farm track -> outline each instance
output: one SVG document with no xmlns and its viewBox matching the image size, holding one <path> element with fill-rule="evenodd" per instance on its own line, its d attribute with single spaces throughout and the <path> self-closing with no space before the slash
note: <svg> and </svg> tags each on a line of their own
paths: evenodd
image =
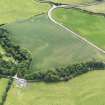
<svg viewBox="0 0 105 105">
<path fill-rule="evenodd" d="M 76 33 L 65 26 L 61 24 L 63 23 L 61 23 L 57 22 L 52 16 L 53 9 L 54 10 L 59 8 L 63 8 L 67 6 L 68 5 L 63 5 L 57 6 L 53 5 L 52 8 L 49 9 L 48 14 L 49 19 L 54 23 L 60 26 L 71 33 L 77 38 L 80 40 L 85 41 L 87 43 L 101 52 L 105 54 L 105 50 L 102 49 L 96 45 L 89 41 L 85 38 Z"/>
</svg>

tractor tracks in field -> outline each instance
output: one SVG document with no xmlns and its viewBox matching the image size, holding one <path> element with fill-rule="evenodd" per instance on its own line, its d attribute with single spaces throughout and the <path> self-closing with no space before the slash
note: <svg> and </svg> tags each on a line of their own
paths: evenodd
<svg viewBox="0 0 105 105">
<path fill-rule="evenodd" d="M 85 41 L 87 43 L 101 52 L 105 54 L 105 50 L 102 49 L 96 45 L 89 41 L 85 38 L 76 33 L 65 26 L 61 24 L 63 23 L 61 23 L 55 20 L 52 16 L 53 9 L 54 10 L 60 8 L 64 8 L 68 5 L 58 5 L 60 6 L 53 5 L 52 8 L 49 9 L 48 14 L 49 19 L 54 23 L 60 26 L 71 33 L 77 38 L 80 40 Z"/>
</svg>

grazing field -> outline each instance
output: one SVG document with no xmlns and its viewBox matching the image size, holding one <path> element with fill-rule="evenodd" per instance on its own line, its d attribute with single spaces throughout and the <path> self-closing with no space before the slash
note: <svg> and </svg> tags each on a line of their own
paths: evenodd
<svg viewBox="0 0 105 105">
<path fill-rule="evenodd" d="M 55 2 L 62 3 L 70 4 L 73 3 L 78 3 L 76 4 L 81 3 L 89 3 L 95 1 L 93 0 L 54 0 Z"/>
<path fill-rule="evenodd" d="M 41 83 L 29 83 L 27 87 L 25 88 L 20 88 L 16 86 L 16 83 L 14 83 L 14 84 L 10 90 L 8 94 L 8 97 L 6 102 L 5 105 L 104 105 L 105 101 L 104 96 L 105 98 L 105 71 L 101 70 L 97 71 L 90 72 L 88 73 L 75 78 L 75 79 L 70 80 L 69 82 L 54 83 L 49 84 Z"/>
<path fill-rule="evenodd" d="M 79 11 L 81 10 L 69 9 L 58 9 L 53 12 L 53 16 L 56 20 L 64 25 L 69 28 L 73 30 L 74 32 L 79 33 L 79 34 L 87 39 L 98 46 L 99 47 L 105 49 L 105 28 L 104 30 L 105 26 L 105 18 L 104 16 L 92 15 Z"/>
<path fill-rule="evenodd" d="M 37 0 L 13 0 L 11 3 L 11 0 L 0 0 L 0 15 L 1 13 L 0 18 L 0 24 L 4 23 L 8 23 L 9 21 L 9 23 L 13 21 L 17 21 L 19 20 L 28 18 L 34 15 L 37 15 L 42 13 L 47 12 L 48 8 L 49 10 L 49 5 L 47 4 L 41 3 Z"/>
<path fill-rule="evenodd" d="M 52 68 L 50 69 L 60 66 L 64 66 L 70 64 L 88 61 L 93 60 L 100 60 L 105 59 L 104 54 L 101 53 L 96 49 L 92 47 L 85 42 L 75 37 L 73 34 L 52 22 L 48 19 L 47 15 L 41 15 L 36 17 L 34 17 L 27 20 L 20 21 L 15 23 L 12 23 L 8 25 L 4 26 L 11 34 L 10 36 L 12 41 L 19 45 L 23 48 L 25 48 L 31 51 L 33 60 L 32 65 L 32 69 L 36 71 L 36 70 L 40 69 L 41 70 L 46 70 Z M 82 54 L 81 52 L 82 50 Z"/>
<path fill-rule="evenodd" d="M 0 102 L 1 104 L 3 94 L 5 90 L 7 85 L 8 85 L 8 79 L 0 78 Z"/>
</svg>

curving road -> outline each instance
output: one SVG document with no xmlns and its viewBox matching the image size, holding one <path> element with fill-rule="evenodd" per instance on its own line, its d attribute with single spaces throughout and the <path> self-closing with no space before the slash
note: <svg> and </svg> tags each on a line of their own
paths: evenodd
<svg viewBox="0 0 105 105">
<path fill-rule="evenodd" d="M 52 8 L 49 9 L 48 14 L 49 19 L 56 24 L 60 26 L 71 33 L 76 37 L 79 39 L 80 39 L 86 42 L 90 45 L 97 49 L 103 53 L 105 54 L 105 50 L 104 50 L 100 48 L 96 45 L 86 39 L 78 34 L 74 32 L 68 28 L 63 25 L 62 24 L 62 23 L 57 22 L 52 16 L 52 12 L 54 9 L 66 7 L 68 5 L 63 5 L 57 6 L 53 5 Z"/>
</svg>

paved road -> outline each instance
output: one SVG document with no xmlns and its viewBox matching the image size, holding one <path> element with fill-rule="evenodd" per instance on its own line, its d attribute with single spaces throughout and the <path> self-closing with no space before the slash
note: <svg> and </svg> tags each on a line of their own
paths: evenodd
<svg viewBox="0 0 105 105">
<path fill-rule="evenodd" d="M 86 42 L 90 45 L 97 49 L 98 50 L 105 54 L 105 50 L 102 49 L 97 46 L 83 37 L 76 33 L 71 30 L 63 25 L 62 24 L 62 23 L 57 22 L 54 18 L 53 20 L 52 13 L 52 12 L 54 9 L 66 7 L 68 5 L 63 5 L 57 6 L 53 5 L 51 9 L 49 9 L 48 14 L 49 19 L 56 24 L 62 27 L 66 30 L 73 34 L 73 35 L 79 39 L 80 39 Z"/>
</svg>

